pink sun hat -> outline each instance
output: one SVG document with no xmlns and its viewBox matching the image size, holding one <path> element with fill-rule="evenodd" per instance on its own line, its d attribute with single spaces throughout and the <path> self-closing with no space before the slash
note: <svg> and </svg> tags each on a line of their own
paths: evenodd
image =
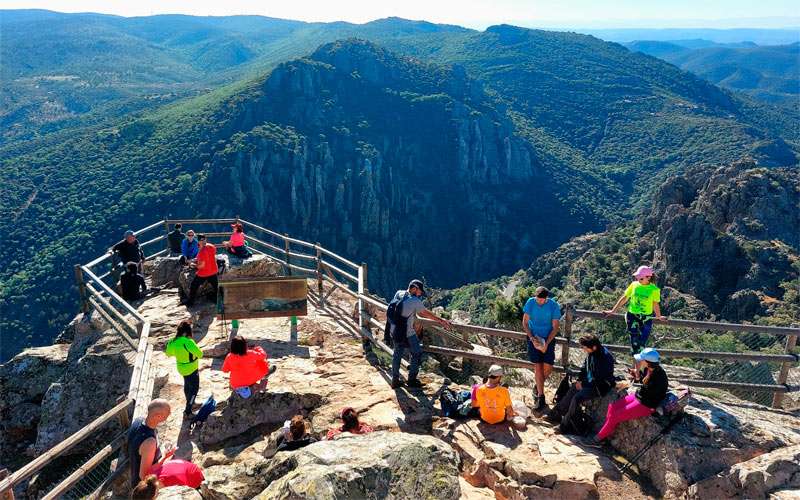
<svg viewBox="0 0 800 500">
<path fill-rule="evenodd" d="M 636 271 L 633 275 L 637 280 L 643 277 L 650 277 L 654 275 L 654 271 L 652 267 L 643 265 L 638 267 Z"/>
</svg>

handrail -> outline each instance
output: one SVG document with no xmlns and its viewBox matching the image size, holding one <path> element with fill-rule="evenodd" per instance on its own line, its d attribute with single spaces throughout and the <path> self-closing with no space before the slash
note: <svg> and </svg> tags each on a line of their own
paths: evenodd
<svg viewBox="0 0 800 500">
<path fill-rule="evenodd" d="M 281 253 L 285 255 L 286 251 L 281 248 L 259 239 L 249 235 L 245 235 L 245 239 L 256 243 L 270 249 L 275 252 Z"/>
<path fill-rule="evenodd" d="M 59 498 L 67 491 L 82 479 L 94 468 L 116 451 L 121 448 L 126 438 L 127 433 L 127 428 L 99 451 L 43 497 L 42 500 L 55 500 Z"/>
<path fill-rule="evenodd" d="M 333 252 L 322 247 L 319 247 L 319 249 L 322 253 L 350 266 L 355 269 L 358 269 L 360 266 L 352 261 L 349 260 Z"/>
<path fill-rule="evenodd" d="M 81 266 L 82 271 L 88 275 L 92 280 L 95 283 L 113 298 L 129 313 L 138 320 L 144 324 L 145 320 L 137 310 L 131 306 L 115 292 L 104 282 L 97 277 L 94 273 L 85 266 Z"/>
<path fill-rule="evenodd" d="M 321 263 L 326 267 L 338 273 L 347 278 L 354 283 L 358 283 L 359 281 L 358 277 L 349 273 L 330 263 L 321 259 Z"/>
<path fill-rule="evenodd" d="M 56 445 L 52 448 L 18 470 L 0 483 L 0 493 L 8 490 L 37 472 L 47 465 L 51 460 L 61 455 L 76 445 L 100 427 L 108 422 L 118 415 L 121 411 L 126 411 L 133 401 L 130 399 L 126 399 L 121 402 L 81 429 Z"/>
<path fill-rule="evenodd" d="M 711 322 L 668 318 L 664 320 L 654 320 L 663 325 L 696 329 L 720 331 L 727 331 L 746 332 L 788 336 L 789 335 L 800 335 L 800 327 L 785 327 L 761 325 L 749 324 L 740 324 L 721 322 Z M 584 317 L 594 319 L 603 320 L 612 319 L 624 321 L 625 317 L 623 314 L 615 314 L 607 315 L 603 312 L 577 309 L 574 312 L 576 317 Z"/>
</svg>

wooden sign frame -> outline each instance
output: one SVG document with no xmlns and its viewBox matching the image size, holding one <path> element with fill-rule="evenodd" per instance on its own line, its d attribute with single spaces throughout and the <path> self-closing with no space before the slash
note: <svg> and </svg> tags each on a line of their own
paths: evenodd
<svg viewBox="0 0 800 500">
<path fill-rule="evenodd" d="M 219 281 L 221 300 L 221 309 L 217 318 L 236 319 L 307 316 L 308 285 L 306 278 L 285 276 L 268 278 L 262 277 L 234 277 L 225 279 L 224 274 Z"/>
</svg>

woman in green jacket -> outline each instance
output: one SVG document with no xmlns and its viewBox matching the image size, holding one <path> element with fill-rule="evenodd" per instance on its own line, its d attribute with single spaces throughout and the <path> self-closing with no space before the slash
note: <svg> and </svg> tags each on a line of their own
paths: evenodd
<svg viewBox="0 0 800 500">
<path fill-rule="evenodd" d="M 186 407 L 184 413 L 187 416 L 191 416 L 194 403 L 199 390 L 199 380 L 198 361 L 202 356 L 202 352 L 192 338 L 192 327 L 190 322 L 184 320 L 178 325 L 176 337 L 167 343 L 165 351 L 166 355 L 176 358 L 178 372 L 184 377 L 184 392 L 186 399 Z"/>
</svg>

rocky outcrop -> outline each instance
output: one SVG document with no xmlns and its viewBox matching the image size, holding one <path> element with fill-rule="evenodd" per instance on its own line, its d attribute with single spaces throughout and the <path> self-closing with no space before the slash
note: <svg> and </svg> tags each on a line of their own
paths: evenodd
<svg viewBox="0 0 800 500">
<path fill-rule="evenodd" d="M 458 476 L 458 459 L 451 447 L 431 436 L 384 432 L 370 434 L 332 441 L 325 441 L 313 444 L 294 452 L 280 452 L 264 465 L 261 478 L 269 486 L 256 497 L 260 499 L 315 498 L 323 499 L 378 498 L 398 499 L 417 498 L 458 499 L 460 495 Z"/>
<path fill-rule="evenodd" d="M 776 498 L 798 498 L 787 491 L 800 489 L 800 445 L 781 448 L 735 465 L 715 476 L 690 486 L 688 497 L 693 500 L 712 498 L 766 498 L 774 493 Z"/>
<path fill-rule="evenodd" d="M 244 260 L 229 256 L 221 251 L 217 252 L 217 263 L 222 272 L 221 276 L 228 278 L 237 277 L 273 277 L 285 274 L 284 265 L 269 256 L 263 255 L 256 255 Z M 191 283 L 196 274 L 196 269 L 188 265 L 175 271 L 176 275 L 175 283 L 176 283 L 181 297 L 188 297 Z M 154 266 L 156 270 L 163 268 L 165 273 L 172 272 L 170 260 L 165 260 Z M 211 292 L 210 284 L 204 283 L 198 290 L 198 298 Z"/>
<path fill-rule="evenodd" d="M 162 488 L 158 493 L 158 500 L 204 500 L 197 490 L 184 486 L 173 486 L 171 487 Z"/>
<path fill-rule="evenodd" d="M 0 367 L 0 442 L 0 463 L 6 465 L 17 464 L 26 453 L 26 449 L 35 439 L 40 418 L 42 401 L 51 383 L 61 377 L 66 368 L 69 344 L 55 344 L 51 346 L 27 349 Z"/>
</svg>

